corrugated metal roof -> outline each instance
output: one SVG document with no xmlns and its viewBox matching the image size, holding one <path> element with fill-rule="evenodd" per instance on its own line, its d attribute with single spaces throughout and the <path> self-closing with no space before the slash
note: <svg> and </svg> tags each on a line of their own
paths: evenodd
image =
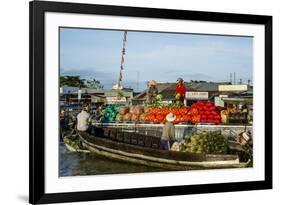
<svg viewBox="0 0 281 205">
<path fill-rule="evenodd" d="M 197 91 L 214 92 L 218 91 L 218 85 L 223 83 L 205 82 L 185 82 L 185 85 L 187 89 L 187 91 Z M 158 92 L 163 95 L 164 99 L 169 99 L 174 98 L 176 87 L 176 83 L 171 83 L 167 82 L 169 83 L 158 83 L 157 86 Z M 134 100 L 145 100 L 146 96 L 146 90 L 144 90 L 144 91 L 134 97 Z"/>
<path fill-rule="evenodd" d="M 188 90 L 193 91 L 204 91 L 208 92 L 213 91 L 218 91 L 218 85 L 217 83 L 207 82 L 202 82 L 198 83 L 192 83 L 188 86 Z"/>
</svg>

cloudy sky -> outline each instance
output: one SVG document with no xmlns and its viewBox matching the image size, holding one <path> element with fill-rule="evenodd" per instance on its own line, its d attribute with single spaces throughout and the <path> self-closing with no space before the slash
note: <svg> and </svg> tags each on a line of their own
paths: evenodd
<svg viewBox="0 0 281 205">
<path fill-rule="evenodd" d="M 178 77 L 182 77 L 185 81 L 194 80 L 221 81 L 229 81 L 230 73 L 236 72 L 237 82 L 241 77 L 245 83 L 248 79 L 252 80 L 253 52 L 253 39 L 249 37 L 221 36 L 209 35 L 180 34 L 149 32 L 133 32 L 129 31 L 127 37 L 126 53 L 123 74 L 123 86 L 141 90 L 145 89 L 147 81 L 153 79 L 159 82 L 175 82 Z M 120 68 L 122 44 L 123 36 L 124 32 L 120 31 L 88 29 L 82 29 L 60 28 L 60 75 L 79 75 L 83 78 L 94 78 L 101 81 L 105 88 L 109 88 L 116 84 Z"/>
</svg>

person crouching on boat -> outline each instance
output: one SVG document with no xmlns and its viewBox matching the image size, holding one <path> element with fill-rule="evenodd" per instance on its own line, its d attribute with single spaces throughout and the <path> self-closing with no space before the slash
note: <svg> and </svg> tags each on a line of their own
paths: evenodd
<svg viewBox="0 0 281 205">
<path fill-rule="evenodd" d="M 163 128 L 163 131 L 160 142 L 160 148 L 166 150 L 170 150 L 170 149 L 172 145 L 176 140 L 175 135 L 175 127 L 173 123 L 173 122 L 176 118 L 176 116 L 172 113 L 168 113 L 166 117 L 167 122 L 165 124 Z"/>
<path fill-rule="evenodd" d="M 89 125 L 90 119 L 91 121 L 90 114 L 88 112 L 89 110 L 88 106 L 84 106 L 82 110 L 77 116 L 77 130 L 79 131 L 90 132 L 91 130 Z"/>
</svg>

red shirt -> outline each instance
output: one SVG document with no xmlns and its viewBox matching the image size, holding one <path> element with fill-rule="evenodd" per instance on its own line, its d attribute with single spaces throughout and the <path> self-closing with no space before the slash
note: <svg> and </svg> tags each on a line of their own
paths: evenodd
<svg viewBox="0 0 281 205">
<path fill-rule="evenodd" d="M 180 93 L 181 95 L 185 95 L 186 91 L 186 88 L 184 84 L 178 84 L 176 87 L 176 93 Z"/>
</svg>

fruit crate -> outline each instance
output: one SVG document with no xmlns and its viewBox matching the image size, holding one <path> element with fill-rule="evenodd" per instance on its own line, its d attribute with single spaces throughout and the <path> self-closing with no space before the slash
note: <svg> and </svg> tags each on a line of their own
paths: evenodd
<svg viewBox="0 0 281 205">
<path fill-rule="evenodd" d="M 109 137 L 110 135 L 110 129 L 106 128 L 103 128 L 103 132 L 105 137 Z"/>
<path fill-rule="evenodd" d="M 110 139 L 115 140 L 116 140 L 117 133 L 117 129 L 110 129 L 110 136 L 109 134 Z"/>
<path fill-rule="evenodd" d="M 132 133 L 131 136 L 131 144 L 136 145 L 138 144 L 138 135 L 136 133 Z"/>
<path fill-rule="evenodd" d="M 151 145 L 152 143 L 151 147 L 155 149 L 158 149 L 160 146 L 160 138 L 158 137 L 152 137 L 152 138 L 151 142 L 152 141 Z"/>
<path fill-rule="evenodd" d="M 126 132 L 124 132 L 124 137 L 123 135 L 124 139 L 124 143 L 130 144 L 131 142 L 131 137 L 132 133 Z"/>
<path fill-rule="evenodd" d="M 145 140 L 144 145 L 146 147 L 151 147 L 152 141 L 152 137 L 150 136 L 145 136 Z"/>
<path fill-rule="evenodd" d="M 116 136 L 116 140 L 120 142 L 123 142 L 124 140 L 124 132 L 123 132 L 119 130 L 118 129 Z"/>
<path fill-rule="evenodd" d="M 143 146 L 145 145 L 145 135 L 139 134 L 138 137 L 138 145 Z"/>
</svg>

